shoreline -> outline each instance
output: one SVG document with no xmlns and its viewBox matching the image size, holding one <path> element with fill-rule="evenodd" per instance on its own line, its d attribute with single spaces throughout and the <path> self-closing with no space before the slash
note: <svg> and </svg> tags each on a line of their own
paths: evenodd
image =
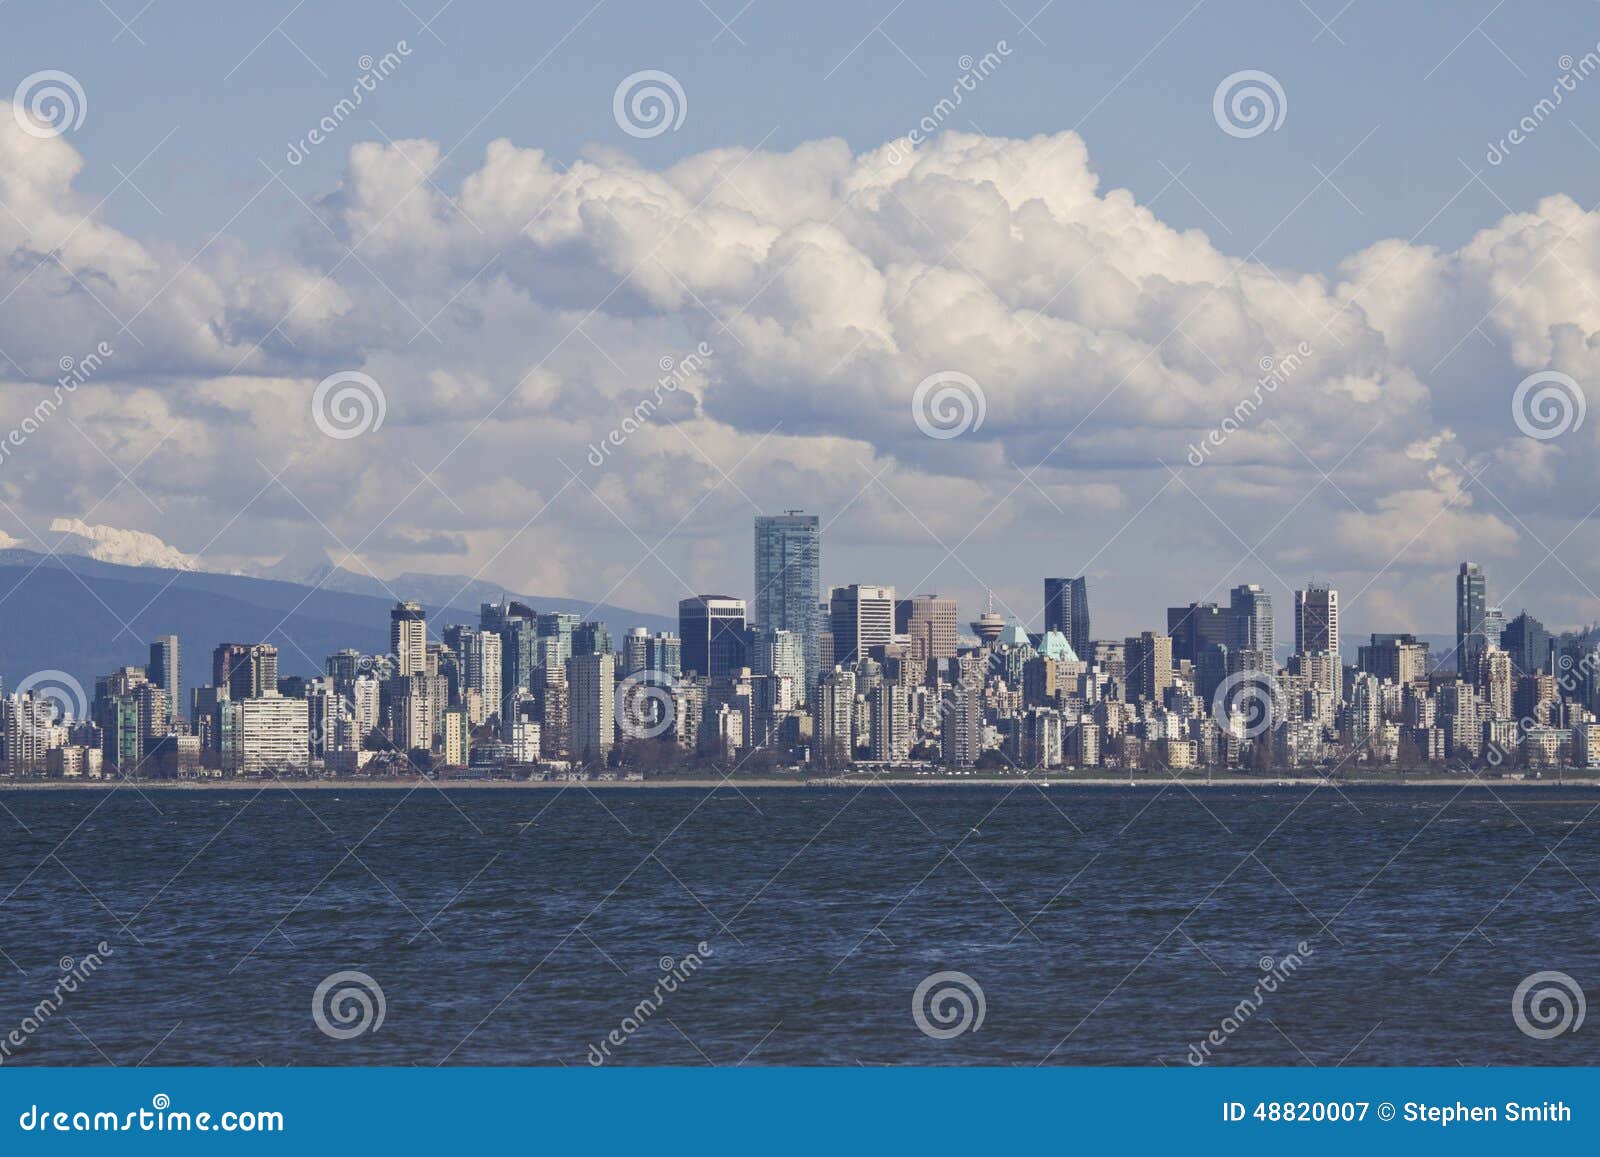
<svg viewBox="0 0 1600 1157">
<path fill-rule="evenodd" d="M 550 780 L 383 778 L 128 780 L 0 780 L 0 793 L 20 791 L 112 791 L 129 788 L 142 792 L 224 792 L 370 790 L 407 791 L 420 787 L 477 791 L 591 789 L 614 790 L 714 789 L 751 790 L 764 788 L 830 790 L 922 788 L 1012 788 L 1158 790 L 1171 787 L 1225 789 L 1255 788 L 1270 790 L 1323 788 L 1336 791 L 1382 789 L 1474 790 L 1540 790 L 1554 788 L 1600 788 L 1600 775 L 1562 778 L 1521 779 L 1434 775 L 1414 777 L 1366 777 L 1333 781 L 1312 777 L 1160 777 L 990 778 L 968 777 L 765 777 Z"/>
</svg>

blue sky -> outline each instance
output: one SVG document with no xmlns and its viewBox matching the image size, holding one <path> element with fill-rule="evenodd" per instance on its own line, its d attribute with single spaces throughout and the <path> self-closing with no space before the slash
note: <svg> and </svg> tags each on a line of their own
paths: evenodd
<svg viewBox="0 0 1600 1157">
<path fill-rule="evenodd" d="M 102 195 L 175 125 L 178 129 L 134 178 L 164 214 L 124 188 L 106 208 L 107 218 L 132 232 L 197 242 L 227 222 L 270 164 L 351 86 L 361 54 L 380 54 L 404 38 L 415 50 L 404 71 L 293 178 L 306 195 L 337 182 L 344 146 L 358 138 L 428 136 L 454 150 L 446 175 L 476 166 L 488 141 L 501 135 L 569 161 L 591 146 L 622 149 L 655 166 L 707 148 L 738 144 L 779 149 L 827 135 L 867 148 L 906 131 L 949 86 L 959 58 L 1008 40 L 1014 56 L 955 119 L 955 127 L 1011 137 L 1076 128 L 1108 185 L 1127 187 L 1176 225 L 1206 229 L 1227 252 L 1245 253 L 1310 190 L 1315 206 L 1285 223 L 1260 249 L 1269 261 L 1323 271 L 1368 242 L 1396 235 L 1452 247 L 1501 210 L 1488 190 L 1473 187 L 1439 212 L 1496 141 L 1550 88 L 1563 53 L 1579 56 L 1600 41 L 1600 8 L 1591 3 L 1416 3 L 1151 0 L 1136 9 L 1038 2 L 819 2 L 517 3 L 368 0 L 296 7 L 290 2 L 228 7 L 182 0 L 106 0 L 132 31 L 97 4 L 9 0 L 0 63 L 19 78 L 48 62 L 85 82 L 92 112 L 77 138 L 89 160 L 81 187 Z M 1589 205 L 1600 199 L 1600 155 L 1568 123 L 1595 124 L 1599 86 L 1576 92 L 1554 122 L 1486 177 L 1499 197 L 1518 210 L 1558 189 Z M 619 133 L 609 117 L 614 78 L 641 68 L 665 68 L 688 85 L 691 113 L 680 132 L 641 143 Z M 1290 109 L 1282 129 L 1261 140 L 1238 142 L 1212 132 L 1209 98 L 1219 75 L 1259 67 L 1283 81 Z M 281 192 L 230 227 L 252 240 L 279 237 L 299 212 Z M 1360 212 L 1319 179 L 1354 149 L 1332 179 Z"/>
<path fill-rule="evenodd" d="M 1090 573 L 1098 628 L 1111 637 L 1161 625 L 1163 607 L 1262 581 L 1284 607 L 1312 572 L 1341 586 L 1350 630 L 1450 629 L 1450 576 L 1462 556 L 1489 568 L 1492 598 L 1569 626 L 1600 617 L 1588 579 L 1600 556 L 1592 522 L 1600 423 L 1580 420 L 1600 356 L 1600 77 L 1568 74 L 1600 41 L 1600 4 L 1152 2 L 1129 7 L 984 0 L 966 3 L 584 2 L 531 5 L 429 0 L 219 6 L 178 0 L 65 3 L 0 3 L 0 99 L 42 69 L 70 73 L 85 95 L 82 123 L 57 136 L 0 118 L 0 420 L 16 426 L 56 379 L 58 365 L 106 340 L 117 348 L 65 410 L 0 464 L 0 534 L 36 546 L 58 519 L 78 519 L 137 554 L 157 539 L 209 566 L 249 570 L 321 547 L 354 570 L 475 574 L 523 591 L 669 610 L 685 592 L 748 588 L 750 515 L 801 505 L 826 518 L 825 582 L 880 582 L 996 603 L 1036 628 L 1042 575 Z M 651 137 L 628 132 L 612 109 L 622 79 L 645 69 L 669 74 L 684 94 L 682 125 Z M 1275 129 L 1228 132 L 1213 103 L 1226 77 L 1263 72 L 1283 93 Z M 285 155 L 351 91 L 364 65 L 405 42 L 404 60 L 298 164 Z M 327 383 L 370 382 L 385 419 L 349 439 L 325 429 Z M 953 437 L 930 431 L 916 407 L 934 382 L 985 406 Z M 898 146 L 986 53 L 1003 57 L 915 151 Z M 1526 382 L 1563 384 L 1571 411 L 1559 430 L 1528 432 Z M 637 429 L 596 464 L 589 453 L 654 394 Z M 656 379 L 702 346 L 709 352 L 664 393 Z M 1567 74 L 1559 108 L 1538 109 Z"/>
</svg>

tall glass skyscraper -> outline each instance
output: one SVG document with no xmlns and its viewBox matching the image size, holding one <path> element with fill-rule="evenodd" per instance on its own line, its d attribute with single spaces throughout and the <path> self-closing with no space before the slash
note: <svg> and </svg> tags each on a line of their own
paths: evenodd
<svg viewBox="0 0 1600 1157">
<path fill-rule="evenodd" d="M 802 640 L 805 664 L 806 693 L 815 686 L 820 670 L 820 522 L 817 516 L 789 510 L 780 516 L 756 516 L 754 526 L 754 625 L 765 630 L 788 630 Z"/>
<path fill-rule="evenodd" d="M 1044 627 L 1046 632 L 1054 630 L 1064 635 L 1079 658 L 1088 662 L 1093 655 L 1086 575 L 1075 578 L 1045 578 L 1044 583 L 1045 618 Z"/>
<path fill-rule="evenodd" d="M 1485 573 L 1477 563 L 1462 562 L 1456 580 L 1456 656 L 1458 673 L 1469 679 L 1475 677 L 1479 658 L 1486 646 L 1485 629 L 1487 582 Z"/>
</svg>

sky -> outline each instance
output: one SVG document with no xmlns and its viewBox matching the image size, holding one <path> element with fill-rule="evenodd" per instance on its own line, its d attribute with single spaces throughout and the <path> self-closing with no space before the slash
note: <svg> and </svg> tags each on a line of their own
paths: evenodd
<svg viewBox="0 0 1600 1157">
<path fill-rule="evenodd" d="M 953 595 L 975 616 L 991 590 L 998 609 L 1039 630 L 1042 576 L 1088 574 L 1097 636 L 1161 628 L 1166 608 L 1257 581 L 1275 594 L 1285 635 L 1294 587 L 1315 576 L 1341 588 L 1347 633 L 1453 630 L 1452 575 L 1461 558 L 1487 567 L 1492 600 L 1566 627 L 1594 621 L 1596 420 L 1583 421 L 1588 384 L 1600 381 L 1600 5 L 1153 2 L 1133 7 L 983 0 L 966 3 L 496 3 L 429 0 L 228 7 L 168 0 L 8 1 L 1 6 L 0 191 L 0 535 L 37 550 L 60 524 L 141 550 L 163 544 L 210 568 L 251 570 L 323 550 L 352 571 L 473 574 L 517 590 L 668 612 L 684 594 L 750 591 L 752 515 L 801 507 L 824 519 L 824 583 L 868 582 Z"/>
</svg>

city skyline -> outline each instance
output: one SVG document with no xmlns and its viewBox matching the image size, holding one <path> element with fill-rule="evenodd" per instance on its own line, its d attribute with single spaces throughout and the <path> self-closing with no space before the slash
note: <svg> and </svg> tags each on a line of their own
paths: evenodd
<svg viewBox="0 0 1600 1157">
<path fill-rule="evenodd" d="M 907 766 L 920 758 L 956 771 L 998 759 L 1014 770 L 1101 766 L 1158 768 L 1305 765 L 1339 755 L 1377 765 L 1524 761 L 1531 767 L 1600 766 L 1600 637 L 1552 632 L 1525 609 L 1508 622 L 1480 564 L 1460 562 L 1453 583 L 1456 642 L 1442 655 L 1412 632 L 1373 632 L 1351 665 L 1341 653 L 1340 591 L 1315 577 L 1293 591 L 1292 648 L 1279 648 L 1273 598 L 1259 583 L 1239 583 L 1223 604 L 1201 600 L 1165 608 L 1166 629 L 1110 638 L 1091 636 L 1092 593 L 1087 578 L 1042 577 L 1039 633 L 988 606 L 961 634 L 956 600 L 857 582 L 820 590 L 821 522 L 795 508 L 752 522 L 754 599 L 708 593 L 679 600 L 677 635 L 632 625 L 619 635 L 604 623 L 503 598 L 480 604 L 477 623 L 434 620 L 420 602 L 401 599 L 389 609 L 388 653 L 335 652 L 311 675 L 281 675 L 277 645 L 222 641 L 212 649 L 211 680 L 182 696 L 180 635 L 170 632 L 149 643 L 149 663 L 94 676 L 92 701 L 72 674 L 55 669 L 32 673 L 0 702 L 0 741 L 9 774 L 154 777 L 418 771 L 489 774 L 577 769 L 588 775 L 643 757 L 634 774 L 662 773 L 684 758 L 768 756 L 784 767 Z M 627 753 L 626 743 L 651 740 L 655 754 Z"/>
</svg>

